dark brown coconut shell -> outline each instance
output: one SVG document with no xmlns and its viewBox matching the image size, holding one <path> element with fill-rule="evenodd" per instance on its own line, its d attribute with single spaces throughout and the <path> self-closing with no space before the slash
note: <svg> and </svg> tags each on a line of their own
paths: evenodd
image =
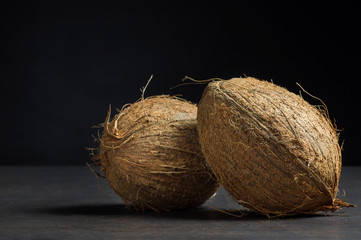
<svg viewBox="0 0 361 240">
<path fill-rule="evenodd" d="M 269 82 L 248 77 L 208 83 L 198 107 L 198 129 L 201 146 L 207 162 L 219 181 L 225 188 L 240 204 L 269 216 L 270 214 L 283 215 L 303 213 L 311 213 L 319 211 L 334 210 L 347 204 L 335 198 L 337 192 L 341 169 L 341 151 L 338 141 L 338 135 L 329 120 L 315 107 L 306 102 L 303 98 Z"/>
<path fill-rule="evenodd" d="M 156 96 L 139 101 L 131 105 L 125 105 L 109 123 L 109 114 L 104 126 L 104 132 L 101 140 L 100 151 L 97 157 L 106 178 L 110 185 L 126 204 L 138 210 L 153 209 L 158 211 L 191 208 L 201 205 L 217 191 L 218 184 L 205 165 L 203 156 L 199 144 L 196 123 L 196 115 L 197 109 L 195 105 L 180 99 L 167 96 Z"/>
</svg>

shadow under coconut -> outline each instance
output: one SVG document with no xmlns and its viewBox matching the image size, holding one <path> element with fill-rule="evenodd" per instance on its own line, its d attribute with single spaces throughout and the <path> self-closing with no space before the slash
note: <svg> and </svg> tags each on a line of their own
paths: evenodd
<svg viewBox="0 0 361 240">
<path fill-rule="evenodd" d="M 121 204 L 112 204 L 108 205 L 104 204 L 99 204 L 101 205 L 83 205 L 55 206 L 43 208 L 39 209 L 40 212 L 48 214 L 61 215 L 95 215 L 93 216 L 100 215 L 121 215 L 125 214 L 129 212 L 129 208 L 128 210 L 125 205 Z"/>
<path fill-rule="evenodd" d="M 248 210 L 228 210 L 216 209 L 204 206 L 194 209 L 179 210 L 168 212 L 156 212 L 152 210 L 147 210 L 142 212 L 133 210 L 128 208 L 123 204 L 99 204 L 97 205 L 81 205 L 59 206 L 49 207 L 40 209 L 41 213 L 60 215 L 68 215 L 101 216 L 130 216 L 165 218 L 167 218 L 197 220 L 227 220 L 236 221 L 268 220 L 269 218 L 256 212 Z M 279 220 L 282 219 L 307 218 L 316 217 L 323 217 L 326 215 L 318 214 L 306 214 L 302 215 L 288 216 L 274 218 Z M 331 214 L 326 216 L 332 216 Z"/>
</svg>

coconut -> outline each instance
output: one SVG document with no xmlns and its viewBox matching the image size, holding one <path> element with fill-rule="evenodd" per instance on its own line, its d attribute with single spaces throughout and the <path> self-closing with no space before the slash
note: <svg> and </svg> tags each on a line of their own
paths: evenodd
<svg viewBox="0 0 361 240">
<path fill-rule="evenodd" d="M 109 184 L 128 206 L 138 210 L 152 209 L 160 211 L 191 208 L 199 206 L 216 193 L 219 186 L 213 175 L 206 167 L 198 140 L 196 116 L 197 106 L 178 98 L 166 96 L 155 96 L 126 105 L 119 111 L 109 123 L 110 112 L 104 124 L 104 132 L 101 138 L 99 152 L 96 158 Z"/>
<path fill-rule="evenodd" d="M 338 134 L 326 114 L 318 108 L 309 104 L 300 96 L 272 83 L 248 77 L 246 78 L 235 78 L 228 80 L 210 82 L 204 92 L 198 107 L 198 128 L 200 143 L 207 162 L 217 178 L 234 199 L 244 206 L 269 216 L 274 215 L 286 215 L 304 213 L 311 213 L 330 210 L 335 211 L 341 207 L 350 205 L 335 198 L 338 191 L 338 185 L 341 169 L 341 151 L 338 141 Z"/>
</svg>

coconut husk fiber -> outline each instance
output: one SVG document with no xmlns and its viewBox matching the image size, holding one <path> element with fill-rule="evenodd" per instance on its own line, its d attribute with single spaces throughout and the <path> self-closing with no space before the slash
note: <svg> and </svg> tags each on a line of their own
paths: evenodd
<svg viewBox="0 0 361 240">
<path fill-rule="evenodd" d="M 269 216 L 289 215 L 322 211 L 334 211 L 343 206 L 352 206 L 336 199 L 341 169 L 341 151 L 338 141 L 338 134 L 324 111 L 308 103 L 300 96 L 290 92 L 286 89 L 269 82 L 260 80 L 250 77 L 210 82 L 204 92 L 198 107 L 198 128 L 200 143 L 208 165 L 219 181 L 225 188 L 239 203 L 248 208 Z"/>
<path fill-rule="evenodd" d="M 99 152 L 95 160 L 101 165 L 101 169 L 110 185 L 128 206 L 137 210 L 152 209 L 158 211 L 166 211 L 196 207 L 202 204 L 216 192 L 219 186 L 213 175 L 207 168 L 204 162 L 204 158 L 199 145 L 196 123 L 196 117 L 197 109 L 195 105 L 178 98 L 167 96 L 154 96 L 146 99 L 142 99 L 132 104 L 125 105 L 114 117 L 110 122 L 110 112 L 104 124 L 104 132 L 101 138 Z"/>
</svg>

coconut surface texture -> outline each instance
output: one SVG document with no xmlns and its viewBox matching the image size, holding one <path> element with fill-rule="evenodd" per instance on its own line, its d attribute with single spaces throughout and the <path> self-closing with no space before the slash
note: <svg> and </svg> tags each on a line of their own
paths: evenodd
<svg viewBox="0 0 361 240">
<path fill-rule="evenodd" d="M 338 191 L 338 185 L 341 169 L 341 151 L 338 141 L 338 134 L 330 121 L 320 110 L 306 102 L 302 97 L 272 83 L 249 77 L 210 82 L 204 92 L 198 107 L 198 129 L 201 147 L 209 166 L 219 181 L 225 188 L 239 203 L 248 208 L 269 216 L 289 215 L 322 211 L 334 211 L 343 206 L 350 205 L 335 198 Z"/>
<path fill-rule="evenodd" d="M 166 211 L 196 207 L 201 205 L 215 193 L 219 187 L 218 183 L 205 164 L 203 155 L 198 141 L 197 124 L 196 120 L 197 112 L 196 106 L 181 99 L 167 96 L 155 96 L 124 106 L 109 123 L 110 112 L 104 124 L 104 132 L 101 138 L 99 154 L 96 158 L 101 165 L 101 169 L 110 185 L 128 206 L 139 210 L 152 209 L 158 211 Z"/>
</svg>

